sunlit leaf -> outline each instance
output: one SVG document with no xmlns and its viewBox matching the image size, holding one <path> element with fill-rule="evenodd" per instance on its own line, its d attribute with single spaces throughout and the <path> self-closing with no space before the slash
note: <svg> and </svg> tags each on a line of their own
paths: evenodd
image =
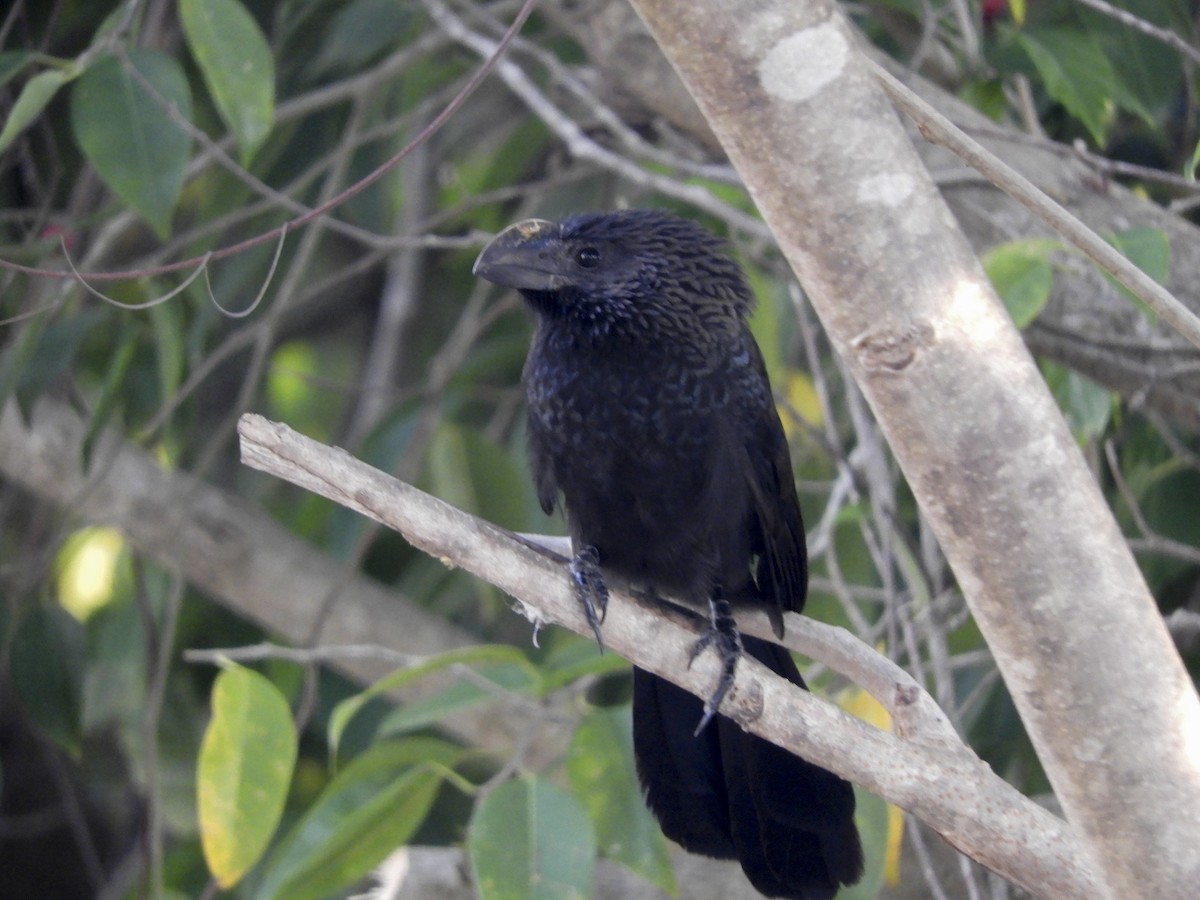
<svg viewBox="0 0 1200 900">
<path fill-rule="evenodd" d="M 789 439 L 803 423 L 813 427 L 820 427 L 824 421 L 824 413 L 818 393 L 812 379 L 807 373 L 790 368 L 785 369 L 781 387 L 786 401 L 779 409 L 781 421 Z"/>
<path fill-rule="evenodd" d="M 120 532 L 113 528 L 93 526 L 79 530 L 65 542 L 58 558 L 56 584 L 60 605 L 80 621 L 85 621 L 95 612 L 110 601 L 114 593 L 118 564 L 125 541 Z"/>
</svg>

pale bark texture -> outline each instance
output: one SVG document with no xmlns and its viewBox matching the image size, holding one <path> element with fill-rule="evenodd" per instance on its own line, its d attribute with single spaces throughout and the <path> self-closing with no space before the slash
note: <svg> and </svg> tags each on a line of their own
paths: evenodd
<svg viewBox="0 0 1200 900">
<path fill-rule="evenodd" d="M 1031 359 L 906 137 L 898 118 L 863 63 L 854 35 L 835 6 L 823 3 L 636 0 L 635 5 L 690 89 L 810 296 L 834 345 L 850 364 L 935 531 L 997 660 L 1070 823 L 1079 830 L 1111 897 L 1192 898 L 1200 881 L 1200 704 L 1126 544 Z"/>
</svg>

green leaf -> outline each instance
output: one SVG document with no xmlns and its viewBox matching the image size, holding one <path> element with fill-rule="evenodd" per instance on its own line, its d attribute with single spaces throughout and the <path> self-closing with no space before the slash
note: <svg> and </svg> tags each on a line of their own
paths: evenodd
<svg viewBox="0 0 1200 900">
<path fill-rule="evenodd" d="M 27 82 L 16 100 L 0 134 L 0 154 L 4 151 L 38 116 L 53 98 L 59 89 L 75 77 L 76 72 L 53 69 L 39 73 Z"/>
<path fill-rule="evenodd" d="M 185 342 L 185 325 L 180 304 L 174 302 L 156 303 L 150 308 L 149 313 L 155 336 L 154 344 L 156 357 L 159 389 L 159 402 L 164 405 L 172 403 L 186 373 L 187 365 Z"/>
<path fill-rule="evenodd" d="M 1114 71 L 1102 49 L 1092 37 L 1063 29 L 1044 28 L 1036 31 L 1023 31 L 1017 34 L 1017 40 L 1037 69 L 1050 96 L 1059 102 L 1088 129 L 1097 145 L 1103 145 L 1114 114 L 1114 96 L 1118 88 Z"/>
<path fill-rule="evenodd" d="M 557 643 L 553 654 L 544 661 L 542 673 L 542 693 L 548 693 L 586 677 L 606 676 L 629 671 L 629 662 L 613 653 L 601 653 L 593 640 L 572 636 Z"/>
<path fill-rule="evenodd" d="M 323 791 L 315 803 L 270 856 L 255 897 L 259 900 L 318 900 L 336 895 L 338 891 L 360 879 L 393 850 L 408 841 L 424 820 L 443 781 L 433 762 L 441 766 L 454 766 L 466 751 L 433 737 L 375 744 L 346 767 Z"/>
<path fill-rule="evenodd" d="M 27 416 L 34 400 L 73 364 L 80 346 L 91 330 L 108 318 L 105 311 L 94 308 L 75 312 L 57 321 L 48 313 L 37 315 L 18 326 L 18 335 L 9 337 L 10 344 L 0 357 L 0 405 L 13 390 L 22 411 Z"/>
<path fill-rule="evenodd" d="M 87 669 L 85 674 L 83 716 L 85 728 L 99 727 L 111 723 L 140 726 L 145 714 L 147 683 L 147 644 L 137 605 L 131 602 L 119 602 L 99 608 L 88 620 L 86 627 L 89 648 Z"/>
<path fill-rule="evenodd" d="M 1197 143 L 1189 159 L 1184 172 L 1185 177 L 1191 181 L 1195 181 L 1197 167 L 1200 166 L 1200 142 Z"/>
<path fill-rule="evenodd" d="M 297 736 L 288 703 L 268 679 L 253 671 L 230 663 L 217 678 L 212 691 L 213 716 L 202 742 L 198 764 L 197 792 L 202 848 L 210 870 L 221 886 L 227 889 L 237 883 L 262 855 L 280 820 L 297 753 Z"/>
<path fill-rule="evenodd" d="M 1057 241 L 1045 239 L 1032 239 L 1003 243 L 989 250 L 982 258 L 984 268 L 1017 327 L 1023 329 L 1034 320 L 1048 302 L 1053 285 L 1054 275 L 1049 260 L 1050 253 L 1060 247 Z"/>
<path fill-rule="evenodd" d="M 1165 50 L 1161 41 L 1084 4 L 1077 4 L 1075 12 L 1087 33 L 1091 34 L 1101 47 L 1117 74 L 1114 98 L 1118 105 L 1138 115 L 1153 129 L 1161 129 L 1161 122 L 1169 118 L 1177 97 L 1180 80 L 1185 77 L 1181 53 Z M 1142 20 L 1187 39 L 1191 39 L 1192 29 L 1187 5 L 1176 0 L 1121 0 L 1120 8 Z"/>
<path fill-rule="evenodd" d="M 1042 372 L 1076 439 L 1081 442 L 1091 441 L 1102 435 L 1111 418 L 1115 397 L 1114 393 L 1074 371 L 1044 360 L 1041 365 Z"/>
<path fill-rule="evenodd" d="M 522 483 L 523 462 L 519 462 L 503 447 L 488 440 L 480 433 L 472 429 L 444 422 L 438 429 L 432 440 L 429 453 L 430 481 L 434 493 L 446 501 L 506 527 L 521 528 L 525 519 L 525 507 L 520 495 L 512 486 Z"/>
<path fill-rule="evenodd" d="M 137 346 L 137 328 L 132 320 L 119 321 L 120 337 L 109 358 L 109 365 L 101 391 L 97 398 L 82 442 L 81 451 L 86 469 L 90 464 L 91 454 L 96 441 L 109 421 L 123 396 L 123 386 Z"/>
<path fill-rule="evenodd" d="M 389 49 L 401 45 L 414 24 L 414 5 L 394 0 L 353 0 L 338 11 L 324 30 L 321 47 L 307 72 L 310 79 L 362 69 Z"/>
<path fill-rule="evenodd" d="M 438 723 L 451 714 L 496 701 L 497 697 L 507 693 L 528 695 L 536 693 L 541 686 L 541 682 L 532 666 L 523 657 L 519 662 L 482 666 L 475 672 L 478 678 L 495 686 L 488 688 L 474 681 L 461 680 L 453 683 L 435 695 L 413 703 L 404 704 L 390 713 L 378 724 L 378 736 L 391 736 L 413 731 Z"/>
<path fill-rule="evenodd" d="M 573 791 L 587 809 L 594 824 L 600 851 L 607 857 L 620 863 L 664 891 L 673 894 L 678 890 L 670 862 L 668 843 L 643 800 L 642 792 L 633 761 L 632 728 L 628 709 L 616 710 L 600 710 L 585 718 L 576 731 L 568 751 L 567 772 Z"/>
<path fill-rule="evenodd" d="M 341 737 L 352 718 L 370 700 L 382 694 L 396 690 L 433 672 L 453 665 L 487 663 L 505 663 L 525 666 L 536 676 L 537 668 L 528 663 L 523 653 L 515 648 L 507 645 L 481 645 L 461 648 L 440 654 L 411 667 L 398 670 L 374 683 L 366 690 L 339 703 L 330 715 L 328 730 L 328 740 L 331 754 L 336 755 Z"/>
<path fill-rule="evenodd" d="M 1148 227 L 1136 227 L 1112 234 L 1108 238 L 1109 242 L 1140 269 L 1161 285 L 1169 278 L 1171 251 L 1169 240 L 1165 232 L 1160 229 Z M 1151 323 L 1158 321 L 1156 313 L 1124 286 L 1106 272 L 1105 277 L 1125 296 L 1136 304 Z"/>
<path fill-rule="evenodd" d="M 0 51 L 0 86 L 2 86 L 17 75 L 25 66 L 35 58 L 35 54 L 29 51 Z"/>
<path fill-rule="evenodd" d="M 256 21 L 238 0 L 180 0 L 179 11 L 186 39 L 220 115 L 237 139 L 243 164 L 247 163 L 270 132 L 274 119 L 275 77 L 271 50 Z"/>
<path fill-rule="evenodd" d="M 58 605 L 40 605 L 29 612 L 18 625 L 12 642 L 9 669 L 13 687 L 30 717 L 54 742 L 71 753 L 78 753 L 80 748 L 84 661 L 86 656 L 84 630 L 78 621 Z"/>
<path fill-rule="evenodd" d="M 162 99 L 155 98 L 115 57 L 106 58 L 88 70 L 73 88 L 71 99 L 71 123 L 78 144 L 109 188 L 150 223 L 161 238 L 169 235 L 171 216 L 181 192 L 191 143 L 190 137 L 162 104 L 164 100 L 185 120 L 191 119 L 191 97 L 186 78 L 178 63 L 171 56 L 153 51 L 130 51 L 131 65 Z"/>
<path fill-rule="evenodd" d="M 491 793 L 477 806 L 468 829 L 467 849 L 480 900 L 579 900 L 590 897 L 594 867 L 595 837 L 586 809 L 573 797 L 541 779 L 528 777 L 508 782 Z"/>
</svg>

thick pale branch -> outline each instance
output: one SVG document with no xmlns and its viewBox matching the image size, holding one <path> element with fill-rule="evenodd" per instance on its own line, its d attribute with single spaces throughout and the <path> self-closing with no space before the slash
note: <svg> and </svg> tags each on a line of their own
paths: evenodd
<svg viewBox="0 0 1200 900">
<path fill-rule="evenodd" d="M 853 780 L 919 816 L 960 849 L 1029 890 L 1054 897 L 1095 897 L 1097 888 L 1065 823 L 1011 789 L 957 740 L 929 698 L 908 678 L 848 633 L 791 615 L 786 626 L 797 647 L 864 684 L 904 718 L 903 706 L 926 711 L 909 717 L 917 739 L 903 739 L 880 731 L 776 677 L 752 659 L 742 660 L 735 684 L 722 709 L 744 727 Z M 445 562 L 482 577 L 516 598 L 532 621 L 557 623 L 586 636 L 590 633 L 563 557 L 453 507 L 350 456 L 255 415 L 245 415 L 238 424 L 244 462 L 347 506 L 401 533 L 410 543 Z M 613 651 L 701 696 L 707 696 L 718 676 L 718 662 L 706 653 L 689 666 L 690 653 L 698 634 L 694 619 L 614 590 L 605 626 L 605 641 Z M 770 633 L 764 617 L 742 616 L 743 628 L 765 636 Z"/>
</svg>

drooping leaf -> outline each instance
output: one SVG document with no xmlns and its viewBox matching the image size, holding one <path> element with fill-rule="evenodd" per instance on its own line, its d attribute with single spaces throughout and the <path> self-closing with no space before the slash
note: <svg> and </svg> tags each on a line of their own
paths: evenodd
<svg viewBox="0 0 1200 900">
<path fill-rule="evenodd" d="M 202 848 L 210 870 L 221 886 L 227 889 L 237 883 L 262 855 L 280 820 L 297 753 L 297 736 L 288 703 L 266 677 L 240 666 L 228 665 L 214 682 L 212 696 L 213 716 L 202 741 L 197 774 L 197 792 Z"/>
<path fill-rule="evenodd" d="M 114 57 L 104 58 L 80 77 L 71 94 L 71 121 L 75 139 L 106 185 L 120 198 L 145 218 L 163 239 L 169 234 L 171 217 L 181 191 L 191 143 L 189 135 L 171 118 L 170 108 L 186 121 L 191 119 L 191 95 L 185 76 L 176 59 L 156 51 L 138 50 L 129 52 L 129 61 L 137 76 Z M 143 86 L 142 79 L 153 89 L 155 96 Z"/>
<path fill-rule="evenodd" d="M 477 806 L 468 829 L 467 850 L 478 893 L 482 900 L 583 900 L 591 895 L 596 844 L 591 822 L 584 807 L 572 796 L 539 778 L 527 777 L 508 782 L 491 793 Z"/>
<path fill-rule="evenodd" d="M 239 145 L 243 164 L 247 164 L 270 131 L 274 120 L 275 76 L 271 50 L 256 21 L 238 0 L 180 0 L 179 11 L 187 43 L 202 73 L 208 89 L 223 120 L 233 133 Z"/>
<path fill-rule="evenodd" d="M 668 842 L 645 804 L 633 761 L 631 720 L 626 708 L 596 711 L 583 721 L 573 737 L 567 757 L 567 772 L 573 791 L 587 809 L 594 824 L 600 851 L 666 892 L 674 894 L 677 889 L 674 872 L 670 864 Z"/>
</svg>

